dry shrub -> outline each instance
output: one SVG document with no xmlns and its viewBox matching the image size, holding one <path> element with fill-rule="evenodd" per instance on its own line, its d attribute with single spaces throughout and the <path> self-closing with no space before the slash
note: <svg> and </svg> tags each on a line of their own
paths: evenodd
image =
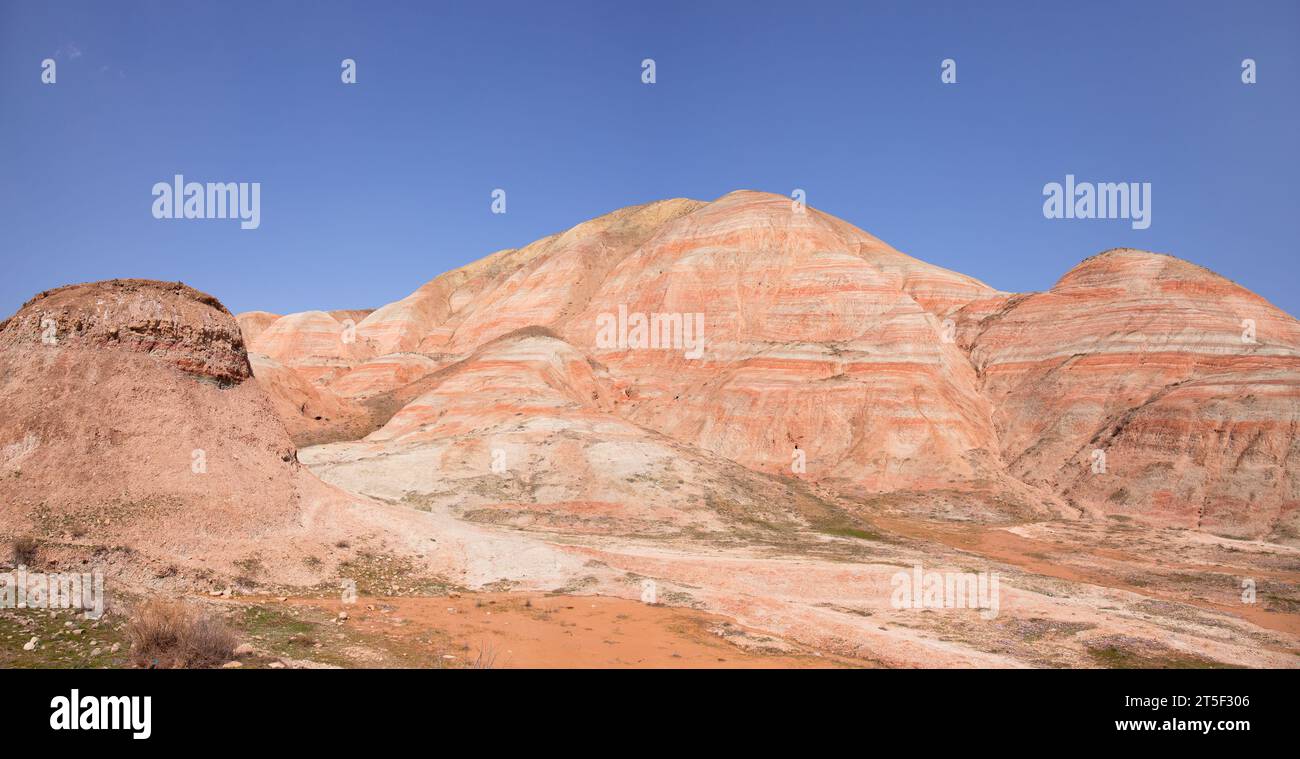
<svg viewBox="0 0 1300 759">
<path fill-rule="evenodd" d="M 39 551 L 39 541 L 31 536 L 24 535 L 14 538 L 11 545 L 12 559 L 15 566 L 35 567 Z"/>
<path fill-rule="evenodd" d="M 475 659 L 471 663 L 471 668 L 476 669 L 493 669 L 498 655 L 498 651 L 493 643 L 487 640 L 484 640 L 480 642 Z"/>
<path fill-rule="evenodd" d="M 181 602 L 159 599 L 150 599 L 137 606 L 127 628 L 133 664 L 151 668 L 201 668 L 217 666 L 232 659 L 237 640 L 234 634 L 224 621 L 192 608 Z"/>
</svg>

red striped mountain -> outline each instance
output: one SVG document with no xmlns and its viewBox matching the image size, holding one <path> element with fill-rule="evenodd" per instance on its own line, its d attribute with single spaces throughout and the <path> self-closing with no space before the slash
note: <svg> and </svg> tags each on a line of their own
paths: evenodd
<svg viewBox="0 0 1300 759">
<path fill-rule="evenodd" d="M 1047 292 L 1016 295 L 912 258 L 846 222 L 774 195 L 742 190 L 709 203 L 677 199 L 622 209 L 518 249 L 506 250 L 436 278 L 403 299 L 359 319 L 349 342 L 340 320 L 318 311 L 254 323 L 253 349 L 295 373 L 318 395 L 365 418 L 353 436 L 375 429 L 368 446 L 464 445 L 477 428 L 468 417 L 485 409 L 475 394 L 489 392 L 492 414 L 524 413 L 537 370 L 498 370 L 502 353 L 484 347 L 519 330 L 542 328 L 548 337 L 529 343 L 530 366 L 546 366 L 536 353 L 550 351 L 567 378 L 577 357 L 599 368 L 587 405 L 580 405 L 586 447 L 627 423 L 710 460 L 725 460 L 768 475 L 806 479 L 847 497 L 892 493 L 928 499 L 952 511 L 1110 512 L 1235 535 L 1293 538 L 1300 487 L 1296 474 L 1300 324 L 1262 299 L 1202 268 L 1169 256 L 1117 250 L 1084 261 Z M 674 339 L 678 324 L 703 324 L 704 346 L 698 359 Z M 636 347 L 641 319 L 666 336 L 665 347 Z M 546 445 L 545 428 L 532 427 L 530 444 Z M 290 417 L 309 393 L 295 385 Z M 558 465 L 553 456 L 522 457 L 544 467 Z M 1094 471 L 1095 450 L 1105 453 L 1105 471 Z M 353 467 L 348 479 L 365 476 L 366 467 Z M 1254 342 L 1242 341 L 1253 320 Z M 612 323 L 622 340 L 606 339 Z"/>
</svg>

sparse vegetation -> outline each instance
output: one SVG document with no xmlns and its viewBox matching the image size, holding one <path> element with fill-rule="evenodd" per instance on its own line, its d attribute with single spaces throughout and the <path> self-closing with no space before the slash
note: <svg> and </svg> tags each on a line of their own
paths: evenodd
<svg viewBox="0 0 1300 759">
<path fill-rule="evenodd" d="M 202 668 L 218 666 L 233 658 L 236 641 L 235 635 L 224 621 L 195 609 L 181 602 L 154 598 L 143 602 L 137 606 L 128 624 L 127 635 L 131 645 L 131 660 L 135 665 L 151 668 Z"/>
<path fill-rule="evenodd" d="M 377 554 L 367 551 L 359 551 L 355 557 L 341 562 L 338 568 L 338 576 L 355 581 L 357 592 L 362 595 L 391 596 L 408 595 L 433 595 L 442 596 L 458 588 L 444 578 L 423 575 L 418 572 L 415 564 L 410 558 L 387 554 Z"/>
<path fill-rule="evenodd" d="M 235 561 L 234 565 L 242 571 L 244 575 L 251 577 L 255 577 L 263 571 L 261 559 L 256 556 L 251 556 L 246 558 Z"/>
<path fill-rule="evenodd" d="M 1155 642 L 1121 636 L 1108 636 L 1088 642 L 1085 649 L 1088 656 L 1100 667 L 1116 669 L 1208 669 L 1231 668 L 1232 665 L 1172 649 Z"/>
<path fill-rule="evenodd" d="M 15 537 L 11 543 L 12 561 L 15 566 L 21 566 L 34 567 L 39 556 L 40 543 L 37 539 L 29 535 Z"/>
<path fill-rule="evenodd" d="M 842 537 L 849 537 L 864 540 L 876 541 L 881 540 L 881 536 L 878 532 L 845 526 L 832 526 L 820 529 L 825 534 Z"/>
<path fill-rule="evenodd" d="M 498 655 L 496 647 L 491 641 L 484 640 L 480 642 L 475 658 L 471 664 L 471 668 L 476 669 L 493 669 Z"/>
</svg>

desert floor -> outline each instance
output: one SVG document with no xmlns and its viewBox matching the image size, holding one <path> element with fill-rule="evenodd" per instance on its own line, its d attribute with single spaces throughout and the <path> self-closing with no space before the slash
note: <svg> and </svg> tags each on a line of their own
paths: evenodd
<svg viewBox="0 0 1300 759">
<path fill-rule="evenodd" d="M 190 599 L 231 622 L 243 644 L 230 668 L 407 667 L 429 668 L 626 667 L 748 668 L 753 667 L 1300 667 L 1300 552 L 1293 548 L 1131 524 L 1123 520 L 1034 522 L 1000 525 L 935 521 L 880 513 L 871 519 L 878 533 L 834 537 L 816 551 L 801 543 L 759 547 L 534 534 L 476 525 L 584 562 L 569 586 L 548 591 L 509 589 L 473 592 L 437 578 L 415 578 L 401 559 L 371 554 L 349 566 L 361 594 L 348 604 L 332 586 L 299 591 L 267 588 L 255 594 L 213 591 Z M 69 611 L 0 610 L 0 667 L 129 667 L 125 611 L 130 599 L 119 598 L 110 614 L 96 622 Z M 1001 607 L 995 619 L 984 619 L 973 609 L 894 609 L 889 602 L 889 577 L 916 562 L 935 568 L 994 569 L 1003 577 Z M 644 577 L 658 578 L 658 604 L 638 600 Z M 1255 583 L 1255 603 L 1242 602 L 1242 579 Z M 22 646 L 34 636 L 40 643 L 29 652 Z"/>
</svg>

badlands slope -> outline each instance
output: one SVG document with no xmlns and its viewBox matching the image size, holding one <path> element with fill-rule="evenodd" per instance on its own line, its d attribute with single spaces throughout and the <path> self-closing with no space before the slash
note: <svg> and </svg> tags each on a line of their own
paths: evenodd
<svg viewBox="0 0 1300 759">
<path fill-rule="evenodd" d="M 349 475 L 368 460 L 456 443 L 468 472 L 490 478 L 491 448 L 504 445 L 510 470 L 543 480 L 558 477 L 554 451 L 575 424 L 662 440 L 757 472 L 804 481 L 857 501 L 893 493 L 921 508 L 1006 516 L 1112 514 L 1234 537 L 1294 542 L 1299 535 L 1300 323 L 1260 298 L 1212 272 L 1169 256 L 1132 250 L 1111 250 L 1079 264 L 1046 293 L 1012 294 L 906 256 L 859 229 L 810 208 L 800 214 L 783 196 L 737 191 L 710 203 L 674 199 L 617 211 L 516 250 L 506 250 L 438 278 L 360 320 L 349 343 L 338 320 L 322 311 L 288 315 L 267 323 L 261 314 L 247 314 L 255 372 L 268 381 L 291 430 L 322 421 L 350 427 L 331 436 L 365 440 L 330 454 L 332 469 L 354 490 L 415 497 L 436 493 L 445 468 L 396 494 L 396 479 Z M 600 341 L 601 318 L 618 312 L 701 316 L 707 346 L 698 359 L 681 350 L 619 348 Z M 611 503 L 673 500 L 664 479 L 630 461 L 627 473 L 607 462 L 579 480 L 652 478 L 659 496 L 638 494 L 630 483 L 613 483 L 602 491 Z M 587 444 L 564 447 L 575 462 L 602 446 L 597 431 Z M 548 492 L 530 501 L 550 508 L 576 494 Z M 1253 341 L 1242 340 L 1247 319 L 1254 322 Z"/>
</svg>

